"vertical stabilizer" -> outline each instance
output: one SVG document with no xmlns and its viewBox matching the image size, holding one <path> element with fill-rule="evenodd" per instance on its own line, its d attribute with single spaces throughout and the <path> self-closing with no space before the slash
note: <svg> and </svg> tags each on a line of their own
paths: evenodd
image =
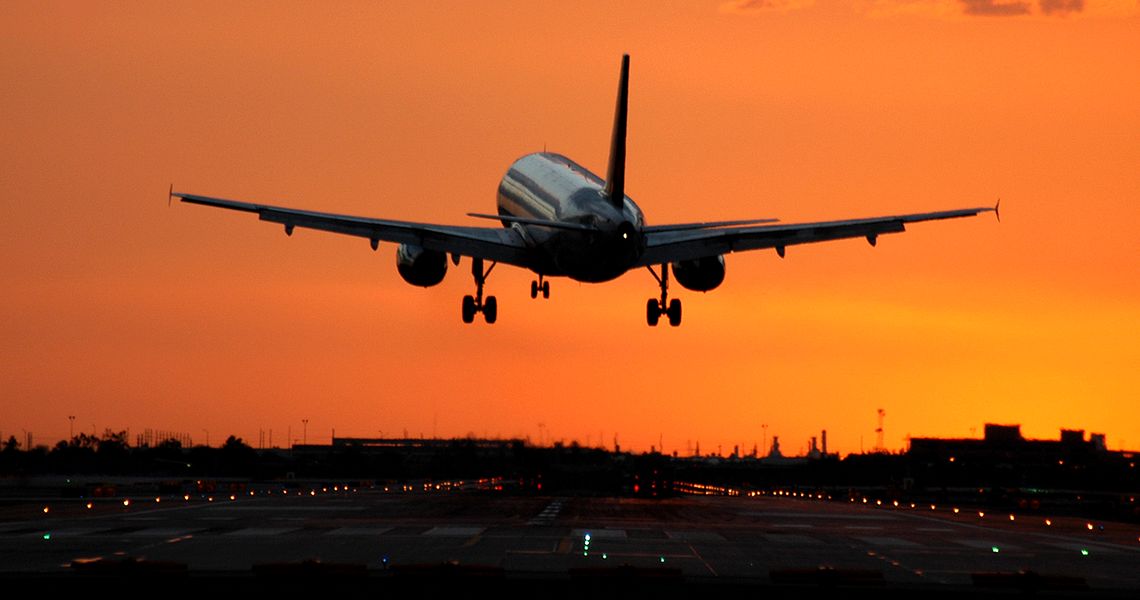
<svg viewBox="0 0 1140 600">
<path fill-rule="evenodd" d="M 614 206 L 620 209 L 624 202 L 624 197 L 626 142 L 628 104 L 628 89 L 629 55 L 625 54 L 622 59 L 611 144 L 604 191 L 606 196 Z"/>
</svg>

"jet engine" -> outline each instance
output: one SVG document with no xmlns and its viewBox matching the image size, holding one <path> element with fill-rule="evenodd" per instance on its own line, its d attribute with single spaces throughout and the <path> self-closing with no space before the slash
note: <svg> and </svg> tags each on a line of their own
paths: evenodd
<svg viewBox="0 0 1140 600">
<path fill-rule="evenodd" d="M 410 284 L 422 287 L 429 287 L 439 284 L 444 278 L 447 268 L 447 258 L 444 252 L 429 250 L 419 246 L 408 244 L 401 244 L 397 247 L 396 258 L 396 265 L 399 273 L 404 280 Z"/>
<path fill-rule="evenodd" d="M 717 255 L 693 260 L 685 260 L 672 263 L 672 268 L 675 279 L 685 288 L 696 291 L 706 292 L 716 288 L 723 282 L 726 272 L 725 261 L 723 255 Z"/>
</svg>

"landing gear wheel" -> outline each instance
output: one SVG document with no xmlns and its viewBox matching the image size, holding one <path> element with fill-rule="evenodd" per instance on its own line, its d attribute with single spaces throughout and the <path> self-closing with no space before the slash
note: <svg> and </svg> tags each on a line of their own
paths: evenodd
<svg viewBox="0 0 1140 600">
<path fill-rule="evenodd" d="M 495 297 L 491 296 L 484 297 L 483 292 L 486 280 L 497 263 L 493 263 L 485 272 L 483 266 L 484 261 L 480 258 L 473 258 L 471 271 L 476 285 L 476 296 L 467 295 L 463 297 L 462 312 L 463 322 L 469 324 L 473 322 L 476 313 L 483 312 L 486 323 L 493 324 L 497 318 L 497 303 Z"/>
<path fill-rule="evenodd" d="M 470 295 L 466 295 L 463 299 L 462 304 L 462 318 L 463 322 L 469 324 L 473 322 L 476 311 L 476 306 L 474 297 Z"/>
<path fill-rule="evenodd" d="M 661 315 L 660 308 L 657 299 L 651 298 L 647 301 L 646 309 L 647 324 L 652 327 L 657 326 Z"/>
<path fill-rule="evenodd" d="M 495 296 L 488 296 L 485 300 L 482 311 L 483 311 L 484 317 L 487 324 L 494 324 L 497 318 L 497 301 Z"/>
<path fill-rule="evenodd" d="M 652 264 L 646 267 L 657 281 L 661 292 L 660 299 L 650 298 L 647 302 L 647 321 L 650 326 L 656 326 L 662 314 L 667 315 L 670 325 L 675 327 L 680 325 L 682 314 L 681 301 L 677 299 L 668 300 L 669 263 L 662 263 L 660 267 L 660 275 L 654 270 Z"/>
<path fill-rule="evenodd" d="M 670 301 L 668 310 L 666 310 L 670 325 L 675 327 L 680 325 L 682 314 L 681 303 L 679 299 L 674 299 Z"/>
<path fill-rule="evenodd" d="M 549 282 L 544 280 L 544 278 L 540 273 L 538 280 L 532 280 L 530 290 L 531 298 L 533 299 L 537 298 L 539 293 L 541 293 L 544 299 L 549 299 L 550 289 Z"/>
</svg>

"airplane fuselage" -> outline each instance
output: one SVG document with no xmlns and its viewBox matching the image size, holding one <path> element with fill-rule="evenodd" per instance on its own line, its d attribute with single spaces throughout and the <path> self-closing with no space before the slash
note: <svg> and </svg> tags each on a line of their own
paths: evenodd
<svg viewBox="0 0 1140 600">
<path fill-rule="evenodd" d="M 641 230 L 645 223 L 642 211 L 627 195 L 618 207 L 604 192 L 605 183 L 600 177 L 562 155 L 544 152 L 526 155 L 514 162 L 502 179 L 498 189 L 497 206 L 499 215 L 552 222 L 552 226 L 503 221 L 505 227 L 516 229 L 529 245 L 538 250 L 532 270 L 543 275 L 566 276 L 579 281 L 592 283 L 609 281 L 626 272 L 635 263 L 643 248 Z M 559 224 L 586 226 L 590 230 L 559 228 Z"/>
</svg>

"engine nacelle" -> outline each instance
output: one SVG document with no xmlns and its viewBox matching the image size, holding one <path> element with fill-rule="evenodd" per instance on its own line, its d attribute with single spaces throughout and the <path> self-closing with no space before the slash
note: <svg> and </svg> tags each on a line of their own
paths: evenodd
<svg viewBox="0 0 1140 600">
<path fill-rule="evenodd" d="M 416 245 L 401 244 L 397 247 L 396 258 L 396 264 L 398 272 L 407 283 L 417 286 L 428 287 L 439 284 L 444 278 L 447 268 L 447 258 L 446 253 L 438 251 L 428 250 Z"/>
<path fill-rule="evenodd" d="M 705 257 L 698 259 L 675 262 L 671 265 L 675 279 L 685 288 L 696 291 L 707 292 L 719 286 L 724 281 L 726 270 L 723 254 L 711 257 Z"/>
</svg>

